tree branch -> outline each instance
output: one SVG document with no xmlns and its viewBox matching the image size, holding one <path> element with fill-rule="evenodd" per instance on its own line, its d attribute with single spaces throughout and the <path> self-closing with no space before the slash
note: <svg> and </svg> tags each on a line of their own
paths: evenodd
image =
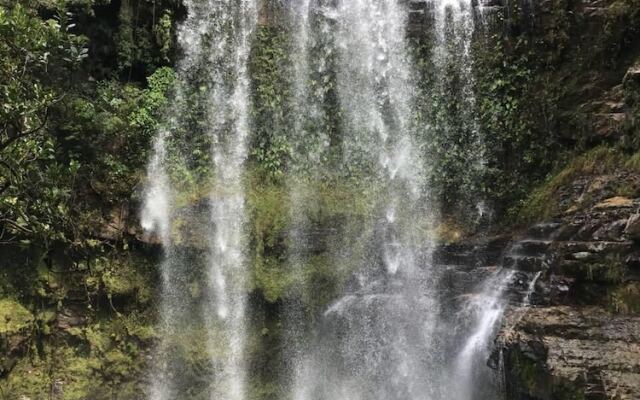
<svg viewBox="0 0 640 400">
<path fill-rule="evenodd" d="M 16 133 L 14 136 L 11 136 L 3 142 L 0 142 L 0 152 L 4 150 L 17 140 L 23 138 L 27 137 L 41 130 L 46 124 L 48 120 L 49 112 L 49 105 L 45 109 L 44 118 L 41 119 L 41 123 L 36 127 L 28 131 Z"/>
</svg>

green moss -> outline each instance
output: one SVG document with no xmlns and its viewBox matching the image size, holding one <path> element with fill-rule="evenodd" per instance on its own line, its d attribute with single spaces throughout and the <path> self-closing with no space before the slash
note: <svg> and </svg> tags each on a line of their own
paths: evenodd
<svg viewBox="0 0 640 400">
<path fill-rule="evenodd" d="M 157 338 L 158 335 L 155 326 L 148 316 L 146 316 L 138 312 L 134 312 L 127 315 L 120 315 L 119 321 L 125 329 L 128 335 L 135 338 L 141 342 L 149 342 L 153 339 Z"/>
<path fill-rule="evenodd" d="M 251 384 L 249 392 L 249 400 L 275 400 L 279 399 L 286 398 L 286 394 L 281 386 L 273 382 L 257 382 L 255 379 Z"/>
<path fill-rule="evenodd" d="M 284 296 L 284 294 L 294 281 L 293 275 L 290 271 L 286 270 L 286 262 L 275 258 L 267 257 L 266 259 L 255 262 L 253 271 L 254 275 L 254 283 L 262 292 L 265 299 L 269 302 L 273 303 Z"/>
<path fill-rule="evenodd" d="M 51 398 L 52 392 L 55 399 L 76 400 L 83 400 L 89 398 L 93 400 L 110 400 L 117 391 L 119 399 L 133 400 L 142 395 L 140 388 L 135 388 L 136 384 L 132 383 L 134 369 L 130 368 L 134 364 L 131 357 L 114 349 L 110 350 L 105 357 L 100 358 L 83 353 L 80 347 L 58 341 L 54 347 L 46 347 L 40 355 L 22 358 L 4 381 L 1 382 L 5 398 L 20 398 L 24 396 L 35 399 Z"/>
<path fill-rule="evenodd" d="M 608 303 L 612 311 L 617 313 L 628 314 L 640 313 L 640 282 L 631 282 L 619 285 L 609 290 Z"/>
<path fill-rule="evenodd" d="M 309 212 L 311 216 L 317 219 L 334 217 L 338 216 L 355 219 L 371 216 L 374 208 L 376 198 L 380 195 L 378 187 L 367 182 L 360 182 L 356 180 L 347 181 L 337 180 L 328 180 L 311 183 L 318 188 L 319 200 L 315 208 L 312 207 Z"/>
<path fill-rule="evenodd" d="M 370 217 L 375 206 L 376 191 L 373 187 L 355 182 L 327 181 L 318 180 L 297 182 L 296 191 L 298 197 L 296 201 L 304 203 L 304 213 L 309 229 L 327 229 L 327 236 L 322 238 L 323 243 L 314 243 L 320 253 L 306 254 L 293 261 L 289 259 L 288 249 L 296 244 L 291 242 L 290 231 L 294 212 L 289 188 L 273 183 L 260 183 L 255 174 L 249 182 L 247 201 L 252 227 L 251 233 L 253 250 L 252 266 L 253 288 L 261 291 L 266 300 L 273 303 L 302 288 L 308 288 L 307 292 L 314 292 L 313 296 L 305 298 L 307 305 L 326 304 L 341 286 L 349 272 L 353 271 L 359 259 L 357 256 L 339 263 L 330 261 L 329 253 L 345 243 L 338 243 L 339 230 L 346 230 L 348 237 L 358 238 L 363 232 L 363 223 Z M 355 253 L 361 250 L 362 242 L 348 244 L 349 250 Z M 335 238 L 330 232 L 335 231 Z"/>
<path fill-rule="evenodd" d="M 572 158 L 566 165 L 530 194 L 527 199 L 512 211 L 517 215 L 517 220 L 522 223 L 532 223 L 548 219 L 565 211 L 559 208 L 560 191 L 568 186 L 578 177 L 611 174 L 624 168 L 630 169 L 634 168 L 636 155 L 628 156 L 615 148 L 605 145 L 601 145 L 585 153 Z M 622 191 L 630 189 L 625 185 L 618 187 L 619 195 L 626 194 Z"/>
<path fill-rule="evenodd" d="M 34 321 L 34 316 L 22 305 L 16 301 L 11 299 L 0 299 L 0 335 L 7 335 L 19 333 L 29 328 Z"/>
<path fill-rule="evenodd" d="M 104 266 L 101 269 L 100 278 L 107 293 L 112 296 L 124 296 L 135 297 L 139 304 L 145 304 L 150 301 L 152 295 L 152 291 L 149 273 L 150 266 L 147 260 L 130 256 L 113 259 L 103 259 Z"/>
<path fill-rule="evenodd" d="M 640 173 L 640 151 L 635 153 L 626 161 L 625 166 L 627 168 L 633 171 L 633 172 Z"/>
<path fill-rule="evenodd" d="M 309 307 L 312 312 L 316 311 L 327 305 L 331 301 L 341 292 L 342 288 L 354 266 L 347 264 L 342 265 L 332 262 L 331 258 L 326 256 L 318 255 L 309 259 L 307 264 L 303 268 L 303 272 L 302 276 L 303 282 L 300 287 L 305 287 L 308 289 L 302 292 L 302 297 L 304 301 Z"/>
<path fill-rule="evenodd" d="M 64 299 L 69 291 L 69 287 L 72 283 L 68 279 L 64 280 L 64 274 L 50 269 L 43 263 L 39 263 L 37 266 L 37 277 L 35 284 L 36 291 L 39 296 L 45 298 L 49 298 L 56 301 L 60 301 Z"/>
<path fill-rule="evenodd" d="M 534 361 L 520 353 L 519 351 L 514 350 L 509 353 L 510 360 L 510 364 L 512 367 L 517 379 L 518 379 L 517 384 L 528 393 L 532 394 L 537 392 L 541 375 L 541 371 Z"/>
<path fill-rule="evenodd" d="M 0 382 L 0 387 L 2 387 L 3 399 L 13 398 L 18 399 L 22 396 L 37 399 L 44 399 L 48 397 L 50 391 L 51 381 L 46 363 L 42 359 L 38 358 L 29 359 L 25 357 L 19 360 L 6 379 Z"/>
<path fill-rule="evenodd" d="M 284 187 L 276 185 L 253 185 L 247 199 L 253 227 L 253 232 L 256 249 L 256 253 L 261 254 L 266 247 L 271 247 L 275 246 L 287 227 L 290 219 L 289 212 L 289 201 L 288 194 Z"/>
</svg>

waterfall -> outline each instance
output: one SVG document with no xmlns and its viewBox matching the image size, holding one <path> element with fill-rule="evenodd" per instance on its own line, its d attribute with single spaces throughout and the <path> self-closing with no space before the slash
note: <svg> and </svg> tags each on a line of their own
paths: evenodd
<svg viewBox="0 0 640 400">
<path fill-rule="evenodd" d="M 507 304 L 504 294 L 514 275 L 513 271 L 500 269 L 483 284 L 479 293 L 471 297 L 461 312 L 460 319 L 470 321 L 468 332 L 454 363 L 453 373 L 456 379 L 456 384 L 454 388 L 454 398 L 462 400 L 467 399 L 496 398 L 495 387 L 485 384 L 493 379 L 492 375 L 485 365 L 490 353 L 490 341 L 497 328 L 497 323 L 501 319 Z M 460 320 L 460 324 L 464 326 L 464 322 Z"/>
<path fill-rule="evenodd" d="M 486 147 L 475 112 L 476 108 L 475 79 L 472 52 L 473 37 L 476 32 L 476 21 L 482 14 L 481 1 L 475 8 L 470 0 L 431 0 L 430 5 L 433 15 L 433 43 L 431 53 L 430 86 L 426 95 L 427 103 L 434 104 L 425 111 L 429 119 L 430 139 L 427 145 L 434 166 L 432 180 L 441 190 L 445 189 L 450 196 L 444 200 L 447 208 L 473 223 L 478 223 L 492 214 L 486 212 L 482 183 L 486 168 Z"/>
<path fill-rule="evenodd" d="M 532 302 L 532 297 L 535 292 L 536 286 L 538 282 L 538 281 L 542 275 L 543 271 L 538 271 L 533 277 L 529 283 L 527 289 L 524 299 L 523 303 L 523 307 L 527 307 L 531 306 Z"/>
<path fill-rule="evenodd" d="M 433 183 L 427 177 L 439 172 L 444 163 L 441 152 L 445 149 L 464 159 L 468 167 L 455 178 L 467 186 L 461 188 L 480 220 L 488 214 L 478 183 L 485 167 L 483 142 L 475 115 L 474 76 L 471 47 L 474 30 L 474 15 L 471 2 L 453 0 L 431 1 L 433 38 L 432 55 L 434 83 L 427 95 L 440 100 L 428 113 L 433 117 L 426 126 L 417 126 L 415 122 L 417 86 L 407 39 L 408 10 L 401 2 L 385 0 L 320 1 L 314 3 L 302 2 L 295 5 L 297 48 L 307 61 L 314 53 L 322 55 L 319 69 L 313 70 L 306 61 L 299 64 L 297 82 L 304 82 L 311 76 L 321 74 L 328 60 L 334 61 L 336 91 L 342 117 L 341 162 L 333 166 L 346 179 L 354 178 L 374 185 L 375 204 L 368 231 L 364 229 L 359 238 L 369 250 L 344 294 L 324 311 L 309 355 L 297 353 L 293 398 L 297 400 L 322 399 L 469 399 L 475 394 L 472 389 L 478 375 L 490 381 L 485 363 L 490 338 L 504 310 L 503 292 L 512 275 L 501 270 L 479 286 L 478 298 L 458 311 L 445 308 L 440 301 L 439 281 L 441 272 L 433 266 L 431 233 L 438 220 L 439 206 L 432 191 Z M 354 260 L 353 253 L 343 249 L 334 258 L 336 263 Z M 306 110 L 318 110 L 322 100 L 305 98 Z M 481 398 L 492 398 L 494 386 L 489 382 L 480 384 L 486 389 Z"/>
<path fill-rule="evenodd" d="M 307 52 L 315 67 L 305 69 L 313 77 L 322 76 L 330 62 L 335 70 L 335 85 L 342 118 L 342 136 L 338 159 L 332 167 L 335 174 L 351 182 L 358 181 L 373 187 L 374 206 L 368 222 L 357 238 L 368 251 L 360 260 L 348 247 L 339 248 L 333 258 L 335 263 L 355 262 L 359 265 L 355 278 L 341 298 L 322 313 L 310 354 L 301 355 L 293 390 L 294 399 L 417 399 L 438 388 L 429 382 L 439 372 L 432 367 L 438 358 L 437 345 L 431 332 L 437 325 L 438 302 L 433 289 L 437 280 L 435 271 L 430 271 L 431 242 L 427 233 L 433 225 L 437 208 L 432 204 L 425 178 L 427 167 L 419 150 L 418 135 L 413 119 L 414 77 L 406 41 L 407 13 L 405 6 L 394 0 L 357 0 L 336 2 L 324 1 L 294 4 L 296 16 L 305 15 L 297 22 L 308 24 L 297 29 L 298 42 L 307 44 Z M 312 107 L 318 110 L 323 98 L 315 98 Z M 351 242 L 351 238 L 343 238 L 343 242 Z"/>
<path fill-rule="evenodd" d="M 178 31 L 179 44 L 185 56 L 179 64 L 174 100 L 165 125 L 156 139 L 153 154 L 148 169 L 148 183 L 142 215 L 142 224 L 145 229 L 160 236 L 165 254 L 161 267 L 162 289 L 160 304 L 160 331 L 162 339 L 154 359 L 155 369 L 151 379 L 150 398 L 154 400 L 177 399 L 189 388 L 190 393 L 199 390 L 209 398 L 244 399 L 246 390 L 245 346 L 247 331 L 245 318 L 247 273 L 244 196 L 242 182 L 244 161 L 247 155 L 249 106 L 248 99 L 249 78 L 247 68 L 251 37 L 257 18 L 257 6 L 253 0 L 185 1 L 189 16 Z M 210 375 L 200 386 L 191 387 L 189 371 L 181 366 L 185 365 L 184 357 L 202 357 L 207 367 L 194 375 Z M 206 338 L 202 347 L 198 347 L 202 335 Z"/>
<path fill-rule="evenodd" d="M 287 192 L 288 222 L 285 256 L 280 260 L 290 274 L 292 299 L 283 299 L 285 371 L 277 371 L 294 400 L 430 400 L 491 398 L 493 386 L 476 392 L 477 369 L 482 377 L 487 345 L 504 307 L 502 296 L 509 275 L 499 272 L 476 285 L 476 300 L 455 306 L 442 288 L 443 269 L 433 261 L 437 227 L 441 222 L 440 176 L 447 167 L 443 151 L 464 158 L 466 167 L 451 179 L 479 221 L 489 214 L 478 183 L 484 170 L 484 144 L 474 115 L 475 101 L 471 41 L 474 31 L 472 3 L 454 0 L 426 1 L 432 14 L 431 80 L 426 103 L 408 37 L 409 14 L 416 2 L 392 0 L 303 0 L 288 2 L 292 53 L 289 126 L 282 130 L 291 151 L 282 185 Z M 151 400 L 172 400 L 192 392 L 203 398 L 237 400 L 248 398 L 248 326 L 249 256 L 243 179 L 250 138 L 250 78 L 247 66 L 257 14 L 256 0 L 189 0 L 186 4 L 189 13 L 178 34 L 184 57 L 179 66 L 174 103 L 154 143 L 142 216 L 143 228 L 159 237 L 165 252 L 161 266 L 160 341 L 154 360 L 150 391 Z M 342 182 L 366 201 L 355 228 L 333 227 L 322 250 L 334 271 L 348 271 L 350 277 L 321 311 L 313 310 L 311 319 L 301 299 L 314 293 L 305 282 L 309 260 L 318 253 L 311 209 L 321 209 L 321 192 L 336 182 Z M 202 370 L 194 372 L 185 367 L 195 364 Z"/>
</svg>

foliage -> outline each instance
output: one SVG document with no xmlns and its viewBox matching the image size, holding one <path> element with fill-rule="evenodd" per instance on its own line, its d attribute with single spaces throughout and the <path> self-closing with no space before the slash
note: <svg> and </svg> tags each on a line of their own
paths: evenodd
<svg viewBox="0 0 640 400">
<path fill-rule="evenodd" d="M 172 31 L 173 27 L 173 23 L 172 19 L 173 13 L 169 10 L 165 10 L 158 22 L 153 28 L 154 37 L 159 46 L 159 51 L 165 62 L 170 62 L 171 51 L 173 47 L 173 35 Z"/>
<path fill-rule="evenodd" d="M 93 2 L 74 2 L 64 3 L 20 1 L 0 9 L 0 294 L 3 312 L 9 310 L 10 318 L 2 314 L 0 324 L 28 324 L 21 336 L 25 344 L 15 348 L 6 364 L 13 371 L 0 382 L 0 398 L 47 397 L 58 388 L 63 388 L 65 398 L 111 398 L 116 386 L 122 398 L 139 398 L 140 391 L 129 379 L 139 373 L 144 360 L 139 351 L 156 335 L 150 327 L 154 286 L 157 279 L 146 253 L 130 248 L 129 238 L 104 236 L 106 222 L 114 209 L 123 210 L 128 207 L 145 165 L 150 141 L 156 130 L 176 74 L 171 68 L 155 68 L 149 59 L 144 63 L 152 72 L 145 84 L 119 81 L 113 78 L 96 81 L 91 75 L 96 69 L 102 49 L 108 54 L 116 54 L 113 42 L 91 43 L 97 33 L 89 22 L 94 16 Z M 165 49 L 154 49 L 166 59 L 172 54 L 173 19 L 161 16 L 162 31 L 156 31 Z M 70 307 L 75 310 L 79 303 L 82 310 L 80 327 L 67 329 L 53 322 Z M 135 28 L 150 30 L 144 34 L 153 36 L 151 24 Z M 135 62 L 141 62 L 145 55 L 137 51 Z M 114 70 L 105 75 L 116 77 L 120 73 Z M 104 4 L 94 10 L 104 10 Z"/>
<path fill-rule="evenodd" d="M 23 306 L 14 300 L 6 298 L 8 299 L 0 299 L 0 335 L 5 336 L 18 333 L 23 330 L 29 327 L 33 321 L 33 315 Z"/>
<path fill-rule="evenodd" d="M 167 101 L 166 96 L 175 78 L 175 72 L 167 67 L 159 69 L 148 78 L 148 87 L 143 89 L 133 84 L 121 84 L 116 81 L 104 81 L 97 84 L 94 98 L 78 96 L 66 102 L 62 110 L 66 115 L 60 127 L 64 144 L 71 157 L 90 167 L 81 171 L 82 177 L 90 183 L 92 189 L 104 197 L 107 203 L 117 199 L 127 198 L 140 178 L 140 171 L 146 163 L 147 153 L 151 139 L 158 128 L 160 114 Z"/>
<path fill-rule="evenodd" d="M 290 121 L 287 117 L 291 116 L 291 106 L 289 100 L 291 85 L 289 78 L 292 72 L 290 68 L 291 61 L 290 56 L 290 39 L 286 31 L 277 27 L 263 26 L 259 28 L 250 63 L 250 71 L 253 82 L 252 88 L 253 110 L 253 125 L 254 137 L 252 147 L 252 156 L 268 179 L 276 181 L 282 179 L 286 168 L 287 162 L 291 156 L 291 145 L 287 139 L 287 131 L 291 128 Z"/>
<path fill-rule="evenodd" d="M 470 222 L 475 212 L 475 205 L 483 196 L 481 188 L 484 150 L 482 141 L 479 136 L 477 116 L 474 109 L 476 99 L 472 92 L 475 80 L 473 73 L 473 60 L 467 56 L 466 46 L 471 42 L 471 30 L 452 21 L 446 25 L 443 35 L 444 40 L 432 37 L 414 38 L 411 44 L 414 61 L 420 77 L 418 84 L 420 90 L 417 100 L 418 110 L 416 116 L 420 146 L 429 161 L 429 181 L 432 193 L 441 205 L 442 210 L 446 213 L 458 215 L 461 221 Z"/>
<path fill-rule="evenodd" d="M 134 2 L 129 0 L 119 1 L 118 20 L 118 28 L 114 35 L 114 42 L 115 46 L 118 72 L 129 81 L 132 79 L 139 80 L 161 67 L 169 65 L 174 58 L 175 30 L 175 16 L 179 9 L 180 2 L 173 0 L 145 1 Z"/>
<path fill-rule="evenodd" d="M 637 39 L 640 35 L 640 1 L 636 0 L 615 0 L 606 9 L 604 16 L 604 24 L 599 46 L 604 56 L 605 64 L 612 68 L 619 68 L 622 61 L 627 59 L 629 53 L 633 53 Z"/>
<path fill-rule="evenodd" d="M 108 321 L 92 323 L 83 328 L 71 328 L 69 332 L 70 336 L 67 341 L 59 337 L 47 337 L 48 346 L 43 346 L 40 351 L 36 347 L 30 357 L 24 357 L 19 360 L 6 380 L 1 382 L 0 399 L 9 399 L 27 396 L 34 398 L 47 398 L 52 392 L 58 395 L 64 395 L 64 399 L 110 399 L 118 392 L 118 398 L 129 399 L 139 398 L 142 394 L 141 384 L 131 378 L 141 371 L 143 360 L 141 356 L 140 341 L 126 330 L 122 317 L 115 317 Z"/>
<path fill-rule="evenodd" d="M 478 103 L 478 113 L 480 121 L 482 136 L 486 141 L 486 148 L 491 149 L 487 154 L 485 184 L 487 195 L 496 205 L 497 211 L 500 215 L 506 206 L 524 197 L 533 183 L 540 179 L 552 166 L 554 156 L 557 152 L 557 139 L 552 132 L 554 128 L 554 98 L 552 85 L 539 94 L 536 89 L 535 74 L 531 59 L 535 54 L 531 53 L 529 44 L 526 38 L 517 38 L 507 44 L 500 36 L 494 36 L 487 41 L 486 48 L 478 58 L 478 91 L 480 95 Z M 508 50 L 506 46 L 515 46 Z"/>
<path fill-rule="evenodd" d="M 161 128 L 170 131 L 168 168 L 177 193 L 176 243 L 184 253 L 178 258 L 191 268 L 186 285 L 194 302 L 201 299 L 198 256 L 187 257 L 207 247 L 198 229 L 209 221 L 199 213 L 211 189 L 211 140 L 210 133 L 208 77 L 198 66 L 184 75 L 185 92 L 172 94 L 176 73 L 169 66 L 175 59 L 175 22 L 183 16 L 179 1 L 71 1 L 67 4 L 33 0 L 0 7 L 0 297 L 0 331 L 23 329 L 29 336 L 23 355 L 0 385 L 6 396 L 46 397 L 61 383 L 66 398 L 133 398 L 141 397 L 137 380 L 146 361 L 145 350 L 157 335 L 152 325 L 157 272 L 149 253 L 157 250 L 136 240 L 134 231 L 117 238 L 105 237 L 102 231 L 115 209 L 134 212 L 151 139 Z M 577 128 L 581 119 L 582 89 L 620 83 L 620 71 L 634 54 L 639 25 L 637 0 L 615 0 L 604 11 L 604 33 L 584 30 L 573 1 L 551 0 L 536 15 L 527 15 L 516 1 L 507 1 L 490 33 L 479 26 L 465 77 L 455 63 L 463 43 L 450 41 L 443 69 L 434 75 L 432 36 L 421 37 L 414 46 L 420 91 L 416 126 L 425 127 L 421 149 L 434 160 L 431 181 L 448 214 L 436 231 L 440 240 L 454 242 L 475 228 L 465 220 L 479 199 L 492 201 L 499 216 L 509 207 L 521 223 L 547 218 L 561 211 L 561 191 L 582 175 L 640 171 L 636 123 L 626 127 L 631 146 L 601 146 L 587 152 L 586 127 Z M 251 354 L 278 354 L 281 339 L 274 312 L 285 301 L 297 302 L 312 318 L 341 291 L 352 272 L 371 261 L 366 244 L 375 231 L 371 218 L 380 199 L 376 182 L 363 180 L 355 171 L 340 171 L 334 176 L 323 171 L 324 163 L 340 164 L 342 143 L 341 112 L 336 90 L 335 52 L 329 55 L 322 46 L 333 46 L 331 35 L 318 35 L 309 57 L 308 97 L 320 108 L 310 116 L 296 116 L 298 94 L 292 84 L 295 40 L 285 26 L 259 25 L 250 56 L 252 126 L 250 166 L 245 181 L 251 250 L 252 298 L 264 307 L 262 339 Z M 192 326 L 173 339 L 182 365 L 200 371 L 210 368 L 202 333 Z M 636 309 L 637 286 L 619 286 L 610 292 L 610 304 L 622 311 Z M 585 266 L 608 283 L 617 283 L 621 276 L 620 263 Z M 79 303 L 84 321 L 70 328 L 61 328 L 54 319 Z M 638 115 L 637 81 L 625 79 L 624 92 L 632 115 Z M 279 388 L 270 381 L 255 385 L 256 397 L 277 397 Z M 170 106 L 186 111 L 178 124 L 163 118 Z M 295 184 L 303 203 L 304 211 L 292 210 L 292 188 Z M 317 159 L 298 160 L 318 146 L 330 148 Z M 295 242 L 298 233 L 314 238 L 310 249 Z M 297 183 L 299 163 L 311 172 Z M 475 87 L 475 99 L 466 98 L 465 84 Z M 315 18 L 311 29 L 323 30 L 321 18 Z"/>
<path fill-rule="evenodd" d="M 4 39 L 0 43 L 0 102 L 2 106 L 0 117 L 0 218 L 1 224 L 0 240 L 6 242 L 22 240 L 26 243 L 33 238 L 45 241 L 62 238 L 55 228 L 66 224 L 61 215 L 69 206 L 71 195 L 69 188 L 73 183 L 79 169 L 79 163 L 73 159 L 60 160 L 56 157 L 57 143 L 45 130 L 52 107 L 64 98 L 64 85 L 54 80 L 62 79 L 88 55 L 83 47 L 84 39 L 69 33 L 68 15 L 59 16 L 57 20 L 42 21 L 36 14 L 18 4 L 10 9 L 0 6 L 0 35 Z M 52 81 L 51 75 L 57 77 Z"/>
</svg>

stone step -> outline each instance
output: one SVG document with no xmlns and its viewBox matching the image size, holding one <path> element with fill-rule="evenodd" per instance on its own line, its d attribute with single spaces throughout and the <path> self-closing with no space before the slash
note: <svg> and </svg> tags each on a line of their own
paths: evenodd
<svg viewBox="0 0 640 400">
<path fill-rule="evenodd" d="M 509 251 L 510 254 L 532 256 L 537 256 L 541 257 L 545 256 L 553 242 L 546 240 L 531 239 L 527 239 L 515 243 Z"/>
<path fill-rule="evenodd" d="M 512 254 L 504 256 L 502 265 L 503 267 L 520 271 L 531 272 L 536 272 L 544 270 L 548 268 L 548 264 L 546 260 L 542 257 L 522 255 Z"/>
<path fill-rule="evenodd" d="M 555 246 L 559 254 L 569 256 L 579 253 L 588 253 L 601 256 L 606 255 L 624 255 L 630 252 L 633 247 L 633 242 L 629 241 L 566 241 L 562 242 L 557 242 Z"/>
<path fill-rule="evenodd" d="M 532 239 L 537 239 L 550 240 L 554 238 L 554 236 L 563 225 L 562 223 L 556 222 L 546 222 L 537 224 L 529 228 L 527 236 Z"/>
</svg>

